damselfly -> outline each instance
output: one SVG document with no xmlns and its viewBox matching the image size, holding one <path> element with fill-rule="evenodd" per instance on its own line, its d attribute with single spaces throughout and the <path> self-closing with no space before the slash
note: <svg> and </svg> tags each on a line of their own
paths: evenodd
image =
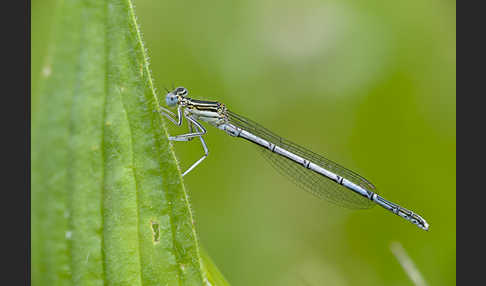
<svg viewBox="0 0 486 286">
<path fill-rule="evenodd" d="M 169 139 L 173 141 L 189 141 L 196 137 L 200 139 L 205 154 L 183 173 L 184 177 L 208 156 L 208 149 L 203 137 L 206 133 L 206 129 L 201 125 L 200 121 L 206 122 L 224 131 L 231 136 L 243 138 L 261 147 L 264 157 L 269 160 L 274 167 L 284 175 L 291 178 L 295 183 L 316 196 L 345 207 L 363 209 L 377 204 L 423 229 L 428 230 L 429 224 L 417 214 L 385 199 L 375 192 L 375 186 L 361 176 L 315 153 L 279 136 L 256 123 L 242 116 L 229 111 L 224 104 L 218 102 L 197 100 L 187 97 L 189 91 L 183 87 L 178 87 L 167 93 L 165 100 L 168 107 L 177 107 L 177 115 L 166 108 L 161 107 L 161 113 L 174 123 L 180 126 L 184 117 L 188 121 L 189 133 L 176 136 L 170 136 Z"/>
</svg>

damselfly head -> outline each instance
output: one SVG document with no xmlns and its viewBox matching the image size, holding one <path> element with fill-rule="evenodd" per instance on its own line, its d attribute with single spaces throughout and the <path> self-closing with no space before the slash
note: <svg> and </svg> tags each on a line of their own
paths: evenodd
<svg viewBox="0 0 486 286">
<path fill-rule="evenodd" d="M 171 92 L 167 93 L 166 98 L 166 102 L 167 106 L 171 107 L 177 105 L 179 101 L 179 97 L 183 97 L 187 95 L 188 93 L 187 89 L 183 87 L 177 87 Z"/>
</svg>

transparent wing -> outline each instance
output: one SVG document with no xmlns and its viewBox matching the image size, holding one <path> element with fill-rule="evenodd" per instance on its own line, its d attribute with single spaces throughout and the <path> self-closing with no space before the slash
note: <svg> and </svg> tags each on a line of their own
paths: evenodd
<svg viewBox="0 0 486 286">
<path fill-rule="evenodd" d="M 309 169 L 287 158 L 277 154 L 264 147 L 260 147 L 263 155 L 279 173 L 289 178 L 299 186 L 316 196 L 341 206 L 354 209 L 364 209 L 372 207 L 374 205 L 372 201 L 361 196 L 346 188 L 332 180 Z M 277 135 L 254 122 L 240 115 L 227 111 L 228 118 L 229 122 L 236 126 L 254 134 L 301 157 L 330 171 L 356 184 L 369 191 L 375 191 L 375 186 L 359 175 L 345 168 L 334 162 Z"/>
</svg>

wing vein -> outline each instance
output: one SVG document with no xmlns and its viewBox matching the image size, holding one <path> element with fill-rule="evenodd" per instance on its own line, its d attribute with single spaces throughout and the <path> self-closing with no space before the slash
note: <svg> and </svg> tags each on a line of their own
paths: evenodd
<svg viewBox="0 0 486 286">
<path fill-rule="evenodd" d="M 341 206 L 354 209 L 363 209 L 372 207 L 374 204 L 369 200 L 357 194 L 332 180 L 309 169 L 285 157 L 279 155 L 263 147 L 260 147 L 263 155 L 279 173 L 288 178 L 300 187 L 312 194 L 320 198 Z M 227 110 L 227 117 L 229 122 L 234 125 L 266 140 L 332 172 L 366 189 L 374 192 L 376 188 L 373 184 L 361 176 L 350 170 L 345 168 L 334 162 L 328 159 L 279 136 L 255 122 L 240 115 Z"/>
</svg>

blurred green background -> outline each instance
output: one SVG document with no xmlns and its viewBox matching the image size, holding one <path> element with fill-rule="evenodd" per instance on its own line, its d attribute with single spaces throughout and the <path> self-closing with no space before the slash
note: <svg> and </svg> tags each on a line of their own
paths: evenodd
<svg viewBox="0 0 486 286">
<path fill-rule="evenodd" d="M 209 126 L 206 140 L 211 155 L 184 179 L 190 193 L 200 240 L 232 285 L 413 285 L 390 250 L 391 242 L 400 242 L 429 285 L 456 285 L 456 115 L 455 111 L 456 81 L 456 1 L 283 1 L 257 0 L 235 1 L 158 1 L 136 0 L 136 10 L 151 61 L 152 74 L 160 96 L 164 96 L 164 87 L 183 86 L 189 89 L 190 97 L 224 102 L 232 110 L 253 119 L 273 131 L 361 174 L 374 183 L 385 198 L 418 212 L 431 224 L 430 232 L 425 232 L 378 207 L 362 211 L 348 210 L 315 198 L 278 174 L 250 143 L 230 137 Z M 35 109 L 38 81 L 47 51 L 56 1 L 34 0 L 32 6 L 32 104 Z M 203 154 L 198 140 L 190 143 L 175 142 L 176 151 L 183 170 Z M 188 129 L 170 127 L 170 134 L 180 134 Z"/>
</svg>

